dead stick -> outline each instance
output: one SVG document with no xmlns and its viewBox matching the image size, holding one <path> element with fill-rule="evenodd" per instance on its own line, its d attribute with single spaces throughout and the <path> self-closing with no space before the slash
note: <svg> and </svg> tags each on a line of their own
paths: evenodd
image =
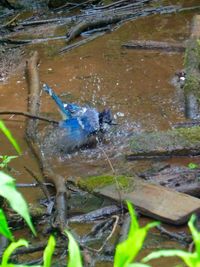
<svg viewBox="0 0 200 267">
<path fill-rule="evenodd" d="M 0 115 L 7 115 L 11 114 L 15 115 L 28 117 L 33 119 L 37 119 L 43 121 L 45 121 L 51 123 L 58 124 L 59 122 L 53 119 L 50 119 L 46 117 L 41 116 L 37 116 L 29 113 L 30 112 L 26 112 L 18 111 L 11 110 L 9 111 L 0 111 Z"/>
<path fill-rule="evenodd" d="M 113 235 L 115 231 L 119 221 L 119 216 L 115 215 L 111 217 L 116 220 L 115 221 L 115 222 L 112 230 L 108 237 L 106 238 L 102 245 L 99 249 L 93 249 L 89 247 L 84 247 L 90 251 L 96 252 L 98 253 L 102 251 L 108 241 Z"/>
<path fill-rule="evenodd" d="M 65 178 L 53 172 L 49 163 L 45 156 L 40 150 L 40 144 L 41 140 L 38 137 L 38 124 L 37 120 L 31 119 L 27 122 L 26 133 L 26 138 L 29 145 L 37 159 L 40 165 L 43 175 L 45 179 L 51 181 L 55 185 L 56 191 L 56 213 L 57 211 L 56 219 L 57 227 L 63 232 L 66 227 L 67 209 L 67 193 L 65 185 Z M 27 77 L 29 92 L 28 111 L 32 114 L 39 116 L 40 100 L 40 88 L 39 75 L 37 67 L 39 61 L 39 57 L 37 52 L 35 52 L 32 57 L 28 60 L 26 68 L 27 72 Z"/>
<path fill-rule="evenodd" d="M 25 166 L 24 165 L 25 170 L 34 178 L 40 187 L 43 192 L 49 203 L 51 202 L 51 198 L 48 190 L 45 184 L 41 182 L 41 181 L 32 170 L 31 170 Z"/>
<path fill-rule="evenodd" d="M 139 40 L 133 40 L 126 43 L 122 44 L 122 47 L 133 49 L 141 49 L 158 50 L 163 50 L 167 52 L 173 52 L 171 51 L 178 52 L 184 52 L 186 47 L 185 44 L 179 43 L 177 42 L 175 43 L 161 42 L 149 40 L 145 41 Z"/>
</svg>

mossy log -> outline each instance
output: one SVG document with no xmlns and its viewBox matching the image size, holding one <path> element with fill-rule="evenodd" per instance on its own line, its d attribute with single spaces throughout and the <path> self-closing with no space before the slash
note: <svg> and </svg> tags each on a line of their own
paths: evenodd
<svg viewBox="0 0 200 267">
<path fill-rule="evenodd" d="M 127 158 L 132 159 L 141 159 L 154 157 L 171 156 L 177 156 L 200 155 L 200 127 L 182 128 L 178 128 L 166 131 L 148 132 L 137 134 L 133 134 L 131 141 L 131 152 L 127 156 Z"/>
<path fill-rule="evenodd" d="M 161 221 L 176 225 L 186 223 L 192 213 L 200 213 L 200 200 L 191 196 L 181 193 L 165 187 L 146 182 L 145 182 L 136 176 L 132 177 L 121 176 L 107 175 L 103 175 L 101 176 L 89 177 L 73 181 L 77 185 L 85 190 L 89 191 L 93 193 L 113 200 L 120 203 L 124 202 L 128 200 L 136 206 L 142 214 Z"/>
<path fill-rule="evenodd" d="M 199 104 L 200 96 L 200 15 L 198 15 L 194 17 L 192 26 L 190 39 L 188 40 L 185 55 L 185 63 L 186 79 L 184 87 L 185 103 L 185 114 L 187 118 L 195 119 L 199 117 L 200 113 L 200 102 Z"/>
</svg>

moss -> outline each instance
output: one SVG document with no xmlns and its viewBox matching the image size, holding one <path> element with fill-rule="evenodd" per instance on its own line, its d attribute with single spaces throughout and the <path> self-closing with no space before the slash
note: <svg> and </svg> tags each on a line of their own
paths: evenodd
<svg viewBox="0 0 200 267">
<path fill-rule="evenodd" d="M 187 128 L 180 128 L 175 130 L 177 133 L 178 134 L 187 141 L 188 141 L 192 144 L 198 143 L 199 145 L 200 141 L 200 128 L 198 125 L 197 127 Z"/>
<path fill-rule="evenodd" d="M 200 127 L 198 126 L 199 127 L 183 128 L 179 128 L 171 130 L 165 131 L 166 132 L 161 131 L 156 132 L 136 134 L 132 139 L 131 142 L 131 149 L 134 154 L 145 154 L 155 152 L 159 154 L 175 151 L 187 149 L 189 150 L 195 148 L 193 149 L 197 149 L 200 145 Z"/>
<path fill-rule="evenodd" d="M 185 92 L 191 91 L 195 92 L 194 91 L 199 95 L 200 95 L 200 78 L 197 76 L 192 74 L 188 74 L 187 77 L 184 88 Z"/>
<path fill-rule="evenodd" d="M 95 190 L 95 189 L 99 189 L 107 186 L 110 185 L 118 183 L 120 188 L 121 189 L 126 191 L 128 189 L 132 188 L 133 184 L 133 178 L 120 175 L 121 176 L 108 175 L 110 174 L 106 175 L 95 176 L 91 176 L 80 180 L 79 181 L 78 183 L 80 187 L 86 189 L 91 192 Z"/>
</svg>

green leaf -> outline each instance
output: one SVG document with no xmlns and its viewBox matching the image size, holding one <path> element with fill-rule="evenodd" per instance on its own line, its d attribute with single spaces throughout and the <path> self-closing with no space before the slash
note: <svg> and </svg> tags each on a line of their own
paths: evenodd
<svg viewBox="0 0 200 267">
<path fill-rule="evenodd" d="M 8 226 L 8 224 L 6 218 L 2 209 L 0 209 L 0 233 L 8 239 L 12 241 L 14 240 L 13 236 Z"/>
<path fill-rule="evenodd" d="M 195 243 L 195 251 L 196 251 L 199 258 L 199 262 L 200 260 L 200 234 L 197 230 L 194 225 L 195 219 L 196 221 L 196 216 L 193 214 L 190 219 L 188 223 L 188 225 L 192 235 L 194 243 Z"/>
<path fill-rule="evenodd" d="M 12 135 L 8 128 L 5 126 L 4 122 L 0 120 L 0 129 L 5 135 L 13 146 L 18 153 L 19 154 L 21 154 L 21 150 L 17 142 L 13 136 Z"/>
<path fill-rule="evenodd" d="M 14 250 L 19 247 L 24 246 L 28 247 L 28 242 L 25 240 L 21 239 L 16 242 L 12 242 L 7 248 L 4 252 L 2 257 L 2 261 L 1 265 L 2 267 L 6 267 L 8 266 L 8 262 L 11 255 Z"/>
<path fill-rule="evenodd" d="M 83 266 L 82 263 L 80 251 L 79 247 L 77 243 L 71 233 L 66 230 L 65 231 L 66 235 L 67 234 L 69 241 L 68 247 L 69 253 L 68 267 L 81 267 Z"/>
<path fill-rule="evenodd" d="M 116 250 L 116 252 L 114 258 L 114 267 L 127 267 L 135 258 L 141 249 L 142 247 L 148 231 L 151 228 L 159 224 L 157 222 L 149 224 L 144 227 L 140 228 L 134 210 L 132 206 L 128 201 L 127 203 L 128 207 L 131 218 L 131 223 L 127 239 L 121 243 L 117 245 Z"/>
<path fill-rule="evenodd" d="M 189 163 L 188 166 L 189 169 L 195 169 L 199 167 L 199 165 L 195 163 Z"/>
<path fill-rule="evenodd" d="M 29 213 L 28 206 L 26 202 L 22 196 L 21 193 L 18 192 L 15 186 L 15 181 L 13 178 L 1 171 L 0 172 L 0 195 L 7 199 L 11 207 L 19 214 L 23 217 L 29 226 L 35 236 L 36 234 L 36 233 L 32 223 L 31 220 Z"/>
<path fill-rule="evenodd" d="M 162 257 L 172 257 L 177 256 L 181 258 L 185 258 L 189 256 L 190 256 L 191 253 L 180 250 L 158 250 L 160 251 L 153 252 L 149 254 L 149 255 L 142 259 L 142 262 L 146 262 L 152 260 L 152 259 L 156 259 Z"/>
<path fill-rule="evenodd" d="M 8 164 L 9 164 L 12 159 L 18 158 L 18 156 L 11 156 L 3 155 L 5 156 L 0 156 L 1 159 L 2 157 L 2 162 L 0 164 L 0 168 L 6 168 Z"/>
<path fill-rule="evenodd" d="M 43 267 L 51 267 L 51 261 L 53 253 L 55 248 L 56 242 L 54 237 L 52 236 L 51 235 L 48 241 L 48 243 L 44 251 L 43 260 L 44 258 L 44 263 Z"/>
</svg>

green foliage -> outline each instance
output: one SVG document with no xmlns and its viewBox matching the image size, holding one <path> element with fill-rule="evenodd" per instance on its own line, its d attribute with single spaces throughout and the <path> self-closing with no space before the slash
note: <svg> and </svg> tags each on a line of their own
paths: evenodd
<svg viewBox="0 0 200 267">
<path fill-rule="evenodd" d="M 11 207 L 24 218 L 27 223 L 35 236 L 36 234 L 36 233 L 32 223 L 31 220 L 28 209 L 28 206 L 26 202 L 22 196 L 17 190 L 15 186 L 15 181 L 13 178 L 1 171 L 0 172 L 0 195 L 7 199 Z"/>
<path fill-rule="evenodd" d="M 199 165 L 195 163 L 189 163 L 188 166 L 189 169 L 195 169 L 199 167 Z"/>
<path fill-rule="evenodd" d="M 190 230 L 192 235 L 195 246 L 195 251 L 191 253 L 192 252 L 188 252 L 180 250 L 162 250 L 155 252 L 150 253 L 148 256 L 143 259 L 143 262 L 146 262 L 150 260 L 155 259 L 162 257 L 169 257 L 176 256 L 182 259 L 188 267 L 200 267 L 200 234 L 196 229 L 194 225 L 194 220 L 195 222 L 196 216 L 194 215 L 192 215 L 190 220 L 188 224 Z"/>
<path fill-rule="evenodd" d="M 28 247 L 28 242 L 25 240 L 21 239 L 16 242 L 12 242 L 7 248 L 4 252 L 2 258 L 2 260 L 1 267 L 16 266 L 18 265 L 12 265 L 8 264 L 9 260 L 10 257 L 14 250 L 19 247 L 24 246 Z"/>
<path fill-rule="evenodd" d="M 3 121 L 0 120 L 0 129 L 5 135 L 11 143 L 15 149 L 18 153 L 19 154 L 21 154 L 21 150 L 18 144 L 15 139 L 12 135 L 8 128 L 7 128 L 3 122 Z"/>
<path fill-rule="evenodd" d="M 71 267 L 81 267 L 83 266 L 82 263 L 81 257 L 80 250 L 77 243 L 76 242 L 71 233 L 66 230 L 65 231 L 66 235 L 67 234 L 69 241 L 68 247 L 69 253 L 69 258 L 68 265 L 66 266 Z"/>
<path fill-rule="evenodd" d="M 127 202 L 128 207 L 131 218 L 131 223 L 130 228 L 127 239 L 121 243 L 117 245 L 114 260 L 114 267 L 128 267 L 135 258 L 141 249 L 149 229 L 159 224 L 156 222 L 148 224 L 144 227 L 140 228 L 134 210 L 129 202 Z M 130 265 L 133 266 L 135 265 Z"/>
<path fill-rule="evenodd" d="M 13 236 L 8 226 L 8 224 L 6 218 L 2 209 L 0 209 L 0 233 L 8 239 L 12 241 L 14 240 Z"/>
<path fill-rule="evenodd" d="M 51 237 L 49 238 L 48 243 L 44 251 L 43 260 L 44 258 L 44 265 L 42 266 L 46 267 L 50 267 L 51 265 L 51 261 L 53 253 L 55 249 L 56 242 L 54 237 L 53 236 L 49 236 Z"/>
<path fill-rule="evenodd" d="M 7 168 L 9 163 L 11 162 L 11 160 L 16 158 L 19 156 L 12 156 L 2 155 L 4 156 L 0 156 L 0 159 L 2 159 L 2 162 L 0 164 L 0 168 L 3 168 L 1 169 L 6 168 Z"/>
</svg>

